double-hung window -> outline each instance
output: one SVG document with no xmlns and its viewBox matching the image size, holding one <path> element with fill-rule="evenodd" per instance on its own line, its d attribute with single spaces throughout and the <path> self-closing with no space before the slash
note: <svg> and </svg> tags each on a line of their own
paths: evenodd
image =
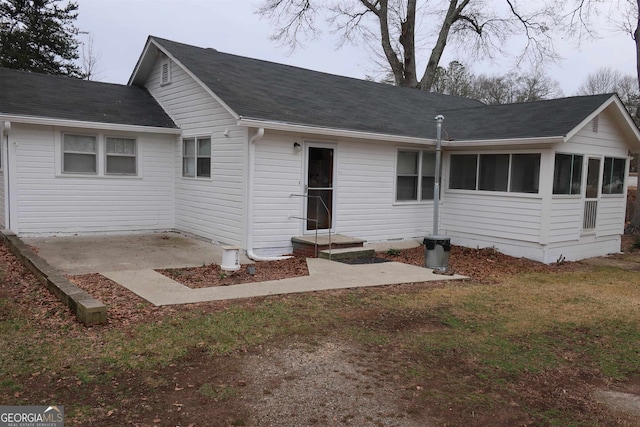
<svg viewBox="0 0 640 427">
<path fill-rule="evenodd" d="M 63 147 L 62 172 L 67 173 L 92 174 L 97 174 L 97 140 L 96 136 L 86 135 L 63 134 Z"/>
<path fill-rule="evenodd" d="M 207 178 L 211 177 L 211 137 L 199 137 L 197 138 L 187 138 L 183 139 L 183 177 L 203 177 Z"/>
<path fill-rule="evenodd" d="M 137 175 L 136 139 L 126 138 L 106 137 L 106 149 L 105 153 L 106 157 L 106 174 L 123 175 Z"/>
<path fill-rule="evenodd" d="M 434 194 L 435 170 L 435 153 L 424 151 L 407 151 L 400 150 L 397 155 L 396 182 L 396 201 L 402 202 L 407 201 L 412 201 L 433 200 Z"/>
<path fill-rule="evenodd" d="M 540 161 L 541 157 L 539 153 L 531 154 L 455 154 L 450 156 L 450 165 L 449 188 L 453 189 L 524 193 L 538 193 L 540 176 Z"/>
<path fill-rule="evenodd" d="M 626 159 L 605 157 L 602 187 L 602 194 L 623 194 L 625 176 L 626 166 Z"/>
</svg>

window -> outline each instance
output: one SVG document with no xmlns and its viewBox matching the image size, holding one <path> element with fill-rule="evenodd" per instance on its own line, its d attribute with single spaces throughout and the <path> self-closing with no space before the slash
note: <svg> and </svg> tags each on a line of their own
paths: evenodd
<svg viewBox="0 0 640 427">
<path fill-rule="evenodd" d="M 64 173 L 76 173 L 97 174 L 97 142 L 95 136 L 81 135 L 63 134 L 63 160 L 62 169 Z"/>
<path fill-rule="evenodd" d="M 452 155 L 451 158 L 450 180 L 449 187 L 451 189 L 458 189 L 475 190 L 476 188 L 477 172 L 477 167 L 478 155 Z"/>
<path fill-rule="evenodd" d="M 187 138 L 183 140 L 183 177 L 211 177 L 211 138 L 207 137 L 203 137 L 201 138 Z"/>
<path fill-rule="evenodd" d="M 563 154 L 556 154 L 555 157 L 554 176 L 553 187 L 553 194 L 559 194 L 572 195 L 581 194 L 582 171 L 583 163 L 583 155 Z"/>
<path fill-rule="evenodd" d="M 509 174 L 509 160 L 510 156 L 507 154 L 492 155 L 480 155 L 479 172 L 479 182 L 478 189 L 488 191 L 507 191 Z"/>
<path fill-rule="evenodd" d="M 434 195 L 435 173 L 435 153 L 423 151 L 398 151 L 397 164 L 396 191 L 396 201 L 410 201 L 433 200 Z"/>
<path fill-rule="evenodd" d="M 541 154 L 515 154 L 511 156 L 511 169 L 510 192 L 528 193 L 535 194 L 539 193 L 540 163 Z"/>
<path fill-rule="evenodd" d="M 166 85 L 170 83 L 171 83 L 171 64 L 169 59 L 165 59 L 161 64 L 161 85 Z"/>
<path fill-rule="evenodd" d="M 106 137 L 106 174 L 127 175 L 137 175 L 136 145 L 136 139 L 124 138 Z"/>
<path fill-rule="evenodd" d="M 610 158 L 605 158 L 602 186 L 602 194 L 622 194 L 624 189 L 624 183 L 626 167 L 626 159 L 616 158 Z"/>
<path fill-rule="evenodd" d="M 539 193 L 540 153 L 533 154 L 509 154 L 451 155 L 449 189 L 455 189 L 491 191 L 525 193 Z"/>
</svg>

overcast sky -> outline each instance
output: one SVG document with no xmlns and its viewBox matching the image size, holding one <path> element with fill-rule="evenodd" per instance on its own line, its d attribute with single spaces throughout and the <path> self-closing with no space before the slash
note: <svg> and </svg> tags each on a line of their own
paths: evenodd
<svg viewBox="0 0 640 427">
<path fill-rule="evenodd" d="M 89 32 L 94 40 L 94 50 L 99 53 L 97 80 L 126 84 L 146 41 L 148 34 L 202 47 L 211 47 L 223 52 L 297 66 L 314 70 L 358 78 L 373 74 L 375 69 L 367 52 L 355 46 L 347 45 L 338 50 L 337 37 L 327 32 L 319 39 L 306 44 L 292 53 L 269 38 L 272 31 L 269 22 L 254 14 L 259 0 L 77 0 L 79 5 L 77 25 L 81 31 Z M 556 48 L 564 59 L 556 65 L 551 64 L 546 67 L 548 75 L 559 82 L 565 95 L 572 96 L 588 74 L 603 66 L 608 66 L 627 74 L 635 74 L 634 41 L 627 35 L 601 29 L 599 39 L 583 42 L 580 47 L 560 41 L 556 42 Z M 493 64 L 476 62 L 469 65 L 474 73 L 502 74 L 513 69 L 513 60 L 507 59 Z M 442 65 L 459 58 L 448 46 Z"/>
</svg>

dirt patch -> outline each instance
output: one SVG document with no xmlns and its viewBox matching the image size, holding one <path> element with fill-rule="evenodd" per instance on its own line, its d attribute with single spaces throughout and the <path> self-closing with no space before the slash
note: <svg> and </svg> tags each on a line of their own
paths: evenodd
<svg viewBox="0 0 640 427">
<path fill-rule="evenodd" d="M 640 416 L 640 395 L 606 390 L 597 390 L 594 394 L 595 399 L 599 402 L 604 404 L 615 410 L 625 413 L 637 416 Z"/>
<path fill-rule="evenodd" d="M 213 264 L 205 266 L 193 268 L 169 269 L 155 270 L 170 278 L 191 288 L 201 288 L 217 286 L 226 286 L 247 283 L 259 282 L 304 276 L 308 276 L 308 269 L 306 259 L 302 257 L 294 257 L 286 260 L 263 262 L 257 262 L 251 265 L 242 265 L 238 271 L 232 272 L 223 271 L 220 266 Z"/>
<path fill-rule="evenodd" d="M 419 416 L 406 397 L 416 390 L 415 385 L 411 387 L 389 380 L 382 367 L 366 351 L 360 350 L 348 344 L 332 341 L 310 346 L 296 344 L 285 348 L 271 349 L 247 357 L 245 366 L 251 393 L 243 395 L 252 415 L 247 425 L 256 426 L 329 426 L 336 425 L 377 426 L 433 426 L 430 421 Z"/>
</svg>

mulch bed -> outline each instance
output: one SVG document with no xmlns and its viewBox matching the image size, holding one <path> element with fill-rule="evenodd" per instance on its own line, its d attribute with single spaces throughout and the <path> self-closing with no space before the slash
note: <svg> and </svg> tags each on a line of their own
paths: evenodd
<svg viewBox="0 0 640 427">
<path fill-rule="evenodd" d="M 226 286 L 247 283 L 259 282 L 304 276 L 308 276 L 309 272 L 307 267 L 306 258 L 300 257 L 294 257 L 286 260 L 263 262 L 257 262 L 252 265 L 242 265 L 238 271 L 233 272 L 223 271 L 220 266 L 214 264 L 200 267 L 179 269 L 170 269 L 156 270 L 160 273 L 170 278 L 191 288 L 201 288 L 217 286 Z"/>
</svg>

